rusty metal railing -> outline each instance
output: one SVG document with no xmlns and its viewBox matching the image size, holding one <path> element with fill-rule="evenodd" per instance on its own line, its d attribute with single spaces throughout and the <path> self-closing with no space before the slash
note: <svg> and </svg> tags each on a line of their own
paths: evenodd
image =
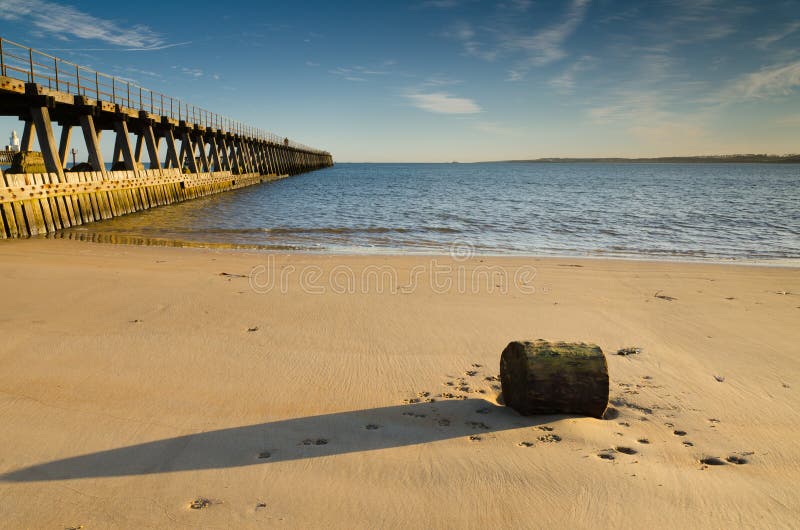
<svg viewBox="0 0 800 530">
<path fill-rule="evenodd" d="M 143 87 L 127 79 L 102 73 L 53 56 L 0 37 L 0 75 L 31 83 L 36 83 L 49 89 L 85 97 L 192 123 L 282 145 L 286 142 L 284 137 L 237 121 L 166 95 Z M 329 154 L 324 151 L 290 140 L 288 146 L 319 154 Z"/>
</svg>

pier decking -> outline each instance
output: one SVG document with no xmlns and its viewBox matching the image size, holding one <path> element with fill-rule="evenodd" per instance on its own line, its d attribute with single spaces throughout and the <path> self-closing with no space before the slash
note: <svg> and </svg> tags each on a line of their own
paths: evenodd
<svg viewBox="0 0 800 530">
<path fill-rule="evenodd" d="M 24 124 L 20 149 L 24 152 L 32 151 L 35 137 L 42 152 L 46 173 L 28 174 L 3 173 L 0 180 L 0 238 L 26 237 L 206 195 L 331 166 L 333 162 L 331 154 L 253 127 L 115 77 L 97 72 L 0 38 L 0 115 L 18 117 Z M 93 171 L 75 172 L 66 170 L 74 128 L 80 128 L 88 153 L 88 163 Z M 115 145 L 112 160 L 114 171 L 108 171 L 99 145 L 104 130 L 115 133 Z M 54 120 L 61 126 L 60 140 L 56 142 L 53 129 Z M 146 149 L 150 168 L 144 169 L 141 161 Z"/>
</svg>

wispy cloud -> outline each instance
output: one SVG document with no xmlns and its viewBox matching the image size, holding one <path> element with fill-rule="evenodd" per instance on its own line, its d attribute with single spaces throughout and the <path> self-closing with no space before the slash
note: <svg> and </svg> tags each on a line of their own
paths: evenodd
<svg viewBox="0 0 800 530">
<path fill-rule="evenodd" d="M 739 100 L 761 99 L 774 97 L 787 96 L 793 93 L 800 84 L 800 60 L 788 64 L 768 66 L 758 71 L 744 75 L 731 83 L 715 97 L 721 103 L 727 103 Z"/>
<path fill-rule="evenodd" d="M 429 77 L 419 85 L 420 88 L 439 87 L 457 85 L 464 83 L 462 80 L 453 78 L 446 75 L 440 74 L 436 74 Z"/>
<path fill-rule="evenodd" d="M 309 67 L 319 67 L 320 65 L 320 63 L 311 61 L 306 61 L 305 64 Z"/>
<path fill-rule="evenodd" d="M 95 40 L 131 51 L 146 51 L 159 50 L 184 44 L 167 44 L 162 36 L 144 25 L 123 26 L 111 20 L 96 17 L 74 7 L 41 0 L 0 0 L 0 20 L 22 23 L 51 35 L 57 35 L 89 40 Z"/>
<path fill-rule="evenodd" d="M 557 76 L 549 80 L 549 85 L 555 89 L 555 91 L 561 94 L 573 94 L 576 83 L 576 76 L 581 72 L 592 68 L 595 60 L 592 56 L 583 56 L 569 66 Z"/>
<path fill-rule="evenodd" d="M 369 76 L 381 76 L 388 75 L 390 71 L 360 66 L 353 66 L 351 67 L 338 67 L 328 71 L 330 74 L 342 77 L 344 79 L 350 81 L 356 81 L 360 82 L 367 81 Z"/>
<path fill-rule="evenodd" d="M 505 43 L 506 48 L 517 49 L 526 52 L 527 57 L 522 66 L 514 70 L 519 72 L 529 66 L 542 66 L 564 58 L 567 54 L 564 48 L 565 41 L 573 34 L 584 19 L 590 3 L 590 0 L 573 0 L 563 20 L 558 23 L 529 35 L 508 37 Z"/>
<path fill-rule="evenodd" d="M 501 57 L 516 57 L 515 64 L 509 72 L 507 80 L 516 81 L 523 79 L 531 68 L 550 64 L 568 56 L 565 46 L 567 39 L 574 34 L 585 18 L 591 0 L 571 0 L 566 10 L 557 22 L 534 29 L 520 27 L 520 21 L 531 20 L 530 14 L 527 13 L 534 4 L 526 0 L 518 0 L 498 4 L 496 13 L 477 26 L 465 21 L 456 22 L 446 31 L 442 33 L 443 36 L 460 42 L 465 54 L 491 62 Z"/>
<path fill-rule="evenodd" d="M 429 93 L 409 93 L 405 95 L 412 105 L 418 108 L 429 112 L 441 114 L 473 114 L 481 112 L 481 108 L 473 99 L 458 97 L 442 92 L 431 92 Z"/>
<path fill-rule="evenodd" d="M 756 46 L 761 49 L 767 49 L 773 44 L 784 39 L 799 30 L 800 30 L 800 21 L 794 21 L 785 26 L 781 29 L 770 33 L 759 38 L 755 42 Z"/>
<path fill-rule="evenodd" d="M 472 24 L 464 21 L 459 21 L 451 26 L 450 29 L 442 33 L 442 36 L 459 41 L 464 51 L 468 55 L 489 61 L 493 61 L 497 57 L 499 52 L 497 49 L 493 49 L 477 38 L 477 33 Z"/>
</svg>

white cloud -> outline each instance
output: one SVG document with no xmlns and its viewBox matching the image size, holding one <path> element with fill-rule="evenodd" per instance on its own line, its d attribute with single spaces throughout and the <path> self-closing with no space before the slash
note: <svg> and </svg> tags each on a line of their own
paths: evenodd
<svg viewBox="0 0 800 530">
<path fill-rule="evenodd" d="M 518 36 L 510 38 L 506 43 L 507 47 L 525 50 L 529 55 L 527 61 L 529 65 L 540 66 L 545 65 L 561 59 L 567 55 L 562 46 L 567 38 L 571 36 L 584 19 L 590 0 L 573 0 L 568 11 L 565 20 L 529 36 Z"/>
<path fill-rule="evenodd" d="M 550 86 L 554 88 L 558 93 L 565 94 L 571 94 L 574 90 L 576 83 L 575 78 L 579 72 L 592 68 L 594 62 L 594 58 L 590 56 L 583 56 L 568 67 L 560 74 L 549 81 Z"/>
<path fill-rule="evenodd" d="M 203 77 L 204 73 L 203 69 L 195 68 L 181 67 L 181 72 L 193 78 L 198 78 Z"/>
<path fill-rule="evenodd" d="M 768 34 L 756 40 L 756 46 L 762 49 L 766 49 L 772 44 L 781 40 L 794 33 L 795 31 L 800 30 L 800 21 L 794 21 L 779 31 Z"/>
<path fill-rule="evenodd" d="M 389 72 L 385 70 L 374 69 L 362 66 L 354 66 L 350 67 L 338 67 L 328 71 L 331 74 L 339 76 L 349 81 L 357 81 L 361 82 L 366 81 L 368 76 L 381 76 L 389 74 Z"/>
<path fill-rule="evenodd" d="M 508 2 L 497 4 L 497 12 L 485 20 L 478 26 L 462 21 L 451 26 L 442 36 L 460 41 L 465 54 L 488 61 L 493 61 L 504 55 L 516 54 L 524 56 L 511 71 L 507 80 L 514 81 L 523 79 L 528 70 L 534 66 L 543 66 L 563 58 L 568 54 L 563 48 L 565 42 L 577 29 L 584 19 L 591 0 L 571 0 L 562 21 L 532 32 L 526 32 L 519 29 L 520 22 L 531 18 L 527 13 L 533 4 L 530 0 L 512 0 Z"/>
<path fill-rule="evenodd" d="M 793 93 L 796 87 L 800 86 L 800 60 L 786 65 L 766 67 L 758 71 L 745 75 L 733 82 L 717 96 L 718 101 L 724 103 L 740 100 L 757 99 L 789 95 Z"/>
<path fill-rule="evenodd" d="M 472 99 L 457 97 L 441 92 L 435 92 L 431 93 L 416 93 L 406 94 L 405 97 L 410 101 L 413 106 L 429 112 L 443 114 L 473 114 L 481 112 L 480 106 Z"/>
<path fill-rule="evenodd" d="M 306 61 L 305 64 L 310 67 L 316 67 L 320 66 L 320 63 L 315 62 L 311 61 Z"/>
<path fill-rule="evenodd" d="M 0 19 L 28 25 L 33 29 L 42 30 L 49 35 L 62 36 L 69 36 L 81 39 L 94 40 L 132 50 L 155 50 L 175 46 L 177 44 L 166 44 L 161 35 L 142 25 L 122 26 L 113 21 L 93 16 L 74 7 L 41 0 L 0 0 Z"/>
</svg>

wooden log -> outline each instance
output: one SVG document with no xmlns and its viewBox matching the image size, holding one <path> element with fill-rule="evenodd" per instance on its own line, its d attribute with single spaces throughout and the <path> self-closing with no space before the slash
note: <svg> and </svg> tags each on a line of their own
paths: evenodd
<svg viewBox="0 0 800 530">
<path fill-rule="evenodd" d="M 509 343 L 502 353 L 500 371 L 504 403 L 523 415 L 544 414 L 576 414 L 601 418 L 608 404 L 609 382 L 606 359 L 601 349 L 593 344 L 557 342 L 553 343 L 542 340 L 530 341 L 516 341 Z"/>
</svg>

